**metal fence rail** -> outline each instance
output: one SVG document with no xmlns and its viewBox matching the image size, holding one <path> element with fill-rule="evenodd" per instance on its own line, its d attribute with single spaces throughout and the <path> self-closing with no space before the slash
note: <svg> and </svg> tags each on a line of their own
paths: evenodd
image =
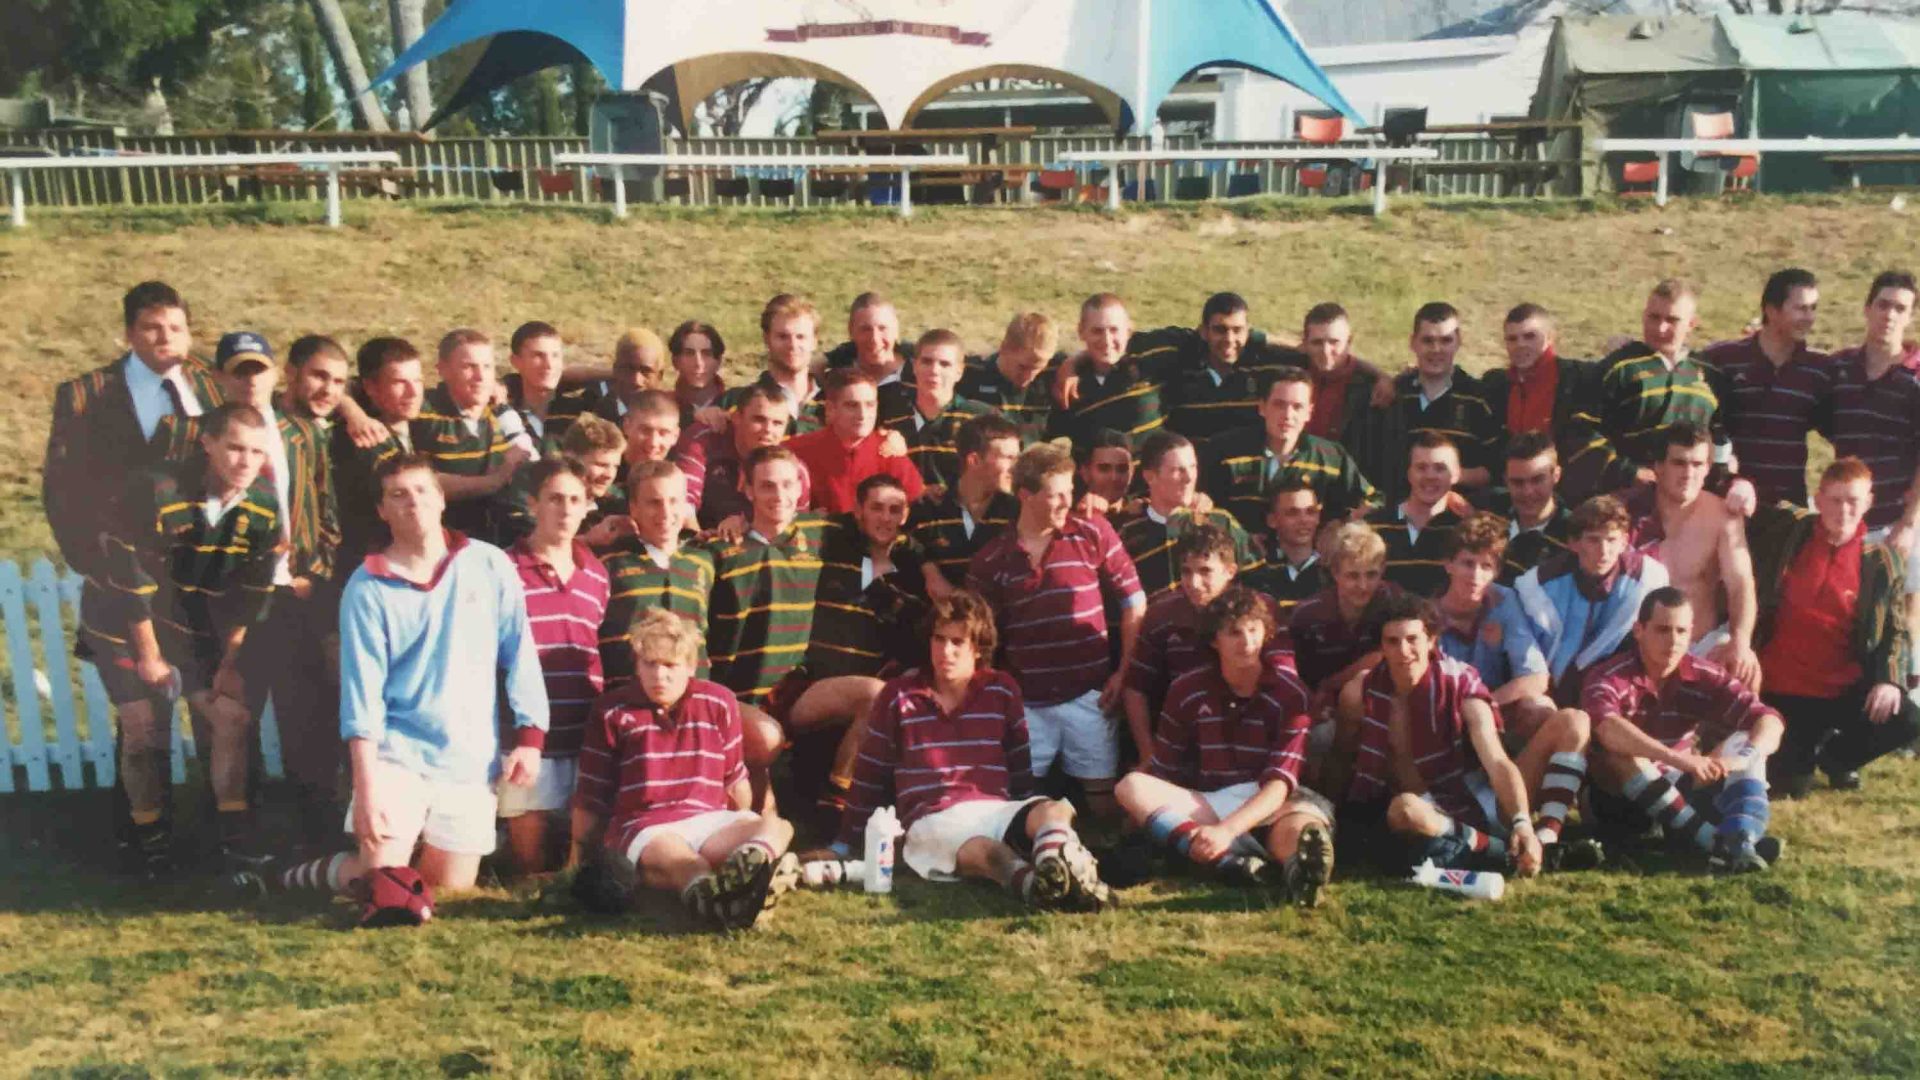
<svg viewBox="0 0 1920 1080">
<path fill-rule="evenodd" d="M 0 559 L 0 632 L 4 637 L 9 678 L 0 683 L 0 701 L 6 710 L 0 730 L 0 793 L 109 788 L 114 782 L 117 765 L 110 702 L 93 666 L 72 657 L 69 627 L 77 625 L 81 579 L 70 572 L 57 571 L 47 558 L 39 558 L 23 571 L 18 562 Z M 172 727 L 172 781 L 178 785 L 186 780 L 186 763 L 195 751 L 183 709 Z M 259 725 L 263 763 L 268 777 L 283 776 L 278 732 L 269 706 Z"/>
</svg>

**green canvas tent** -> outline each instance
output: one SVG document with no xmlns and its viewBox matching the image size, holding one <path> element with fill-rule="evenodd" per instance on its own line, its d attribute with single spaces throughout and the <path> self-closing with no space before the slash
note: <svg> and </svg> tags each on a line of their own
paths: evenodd
<svg viewBox="0 0 1920 1080">
<path fill-rule="evenodd" d="M 1732 15 L 1651 17 L 1621 16 L 1559 20 L 1550 42 L 1532 112 L 1537 117 L 1580 120 L 1585 147 L 1604 137 L 1669 137 L 1693 135 L 1689 113 L 1731 113 L 1741 137 L 1794 138 L 1816 135 L 1833 139 L 1920 135 L 1920 21 L 1850 12 L 1813 16 Z M 1763 155 L 1757 185 L 1771 191 L 1823 190 L 1836 184 L 1834 169 L 1816 155 Z M 1677 190 L 1718 190 L 1724 160 L 1680 155 Z M 1582 190 L 1606 190 L 1617 186 L 1621 164 L 1636 155 L 1609 155 L 1604 163 L 1589 153 Z M 1920 168 L 1889 164 L 1862 169 L 1863 182 L 1920 182 Z"/>
</svg>

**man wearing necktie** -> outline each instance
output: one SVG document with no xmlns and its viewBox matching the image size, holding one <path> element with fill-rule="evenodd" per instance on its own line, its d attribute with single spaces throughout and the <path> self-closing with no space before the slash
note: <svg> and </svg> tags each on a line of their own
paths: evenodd
<svg viewBox="0 0 1920 1080">
<path fill-rule="evenodd" d="M 224 400 L 210 368 L 192 356 L 188 305 L 174 289 L 159 281 L 138 284 L 122 298 L 128 354 L 57 386 L 43 477 L 43 504 L 55 541 L 66 564 L 86 579 L 82 594 L 101 595 L 106 569 L 106 541 L 120 523 L 122 498 L 134 473 L 186 457 L 198 444 L 199 417 Z M 122 777 L 131 757 L 167 762 L 174 698 L 169 679 L 156 679 L 137 700 L 114 701 L 117 722 L 130 706 L 142 717 L 165 718 L 142 726 L 153 734 L 152 742 L 117 740 Z M 116 830 L 124 852 L 131 855 L 131 828 L 124 787 L 115 783 Z M 81 634 L 75 653 L 84 660 L 95 659 Z M 122 634 L 124 626 L 104 627 L 108 634 Z M 163 802 L 162 820 L 170 816 L 169 800 Z"/>
</svg>

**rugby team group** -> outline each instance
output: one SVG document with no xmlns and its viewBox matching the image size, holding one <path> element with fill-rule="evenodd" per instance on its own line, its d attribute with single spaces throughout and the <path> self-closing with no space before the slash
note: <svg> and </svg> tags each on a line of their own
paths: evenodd
<svg viewBox="0 0 1920 1080">
<path fill-rule="evenodd" d="M 705 321 L 621 336 L 609 367 L 568 362 L 561 330 L 529 321 L 503 340 L 456 328 L 427 356 L 403 338 L 298 338 L 281 359 L 258 332 L 226 332 L 208 362 L 196 358 L 187 301 L 158 281 L 124 295 L 127 354 L 58 387 L 45 466 L 44 507 L 63 558 L 84 580 L 77 652 L 97 668 L 117 725 L 116 841 L 129 871 L 159 880 L 180 873 L 169 762 L 175 704 L 184 697 L 204 768 L 222 883 L 238 900 L 284 891 L 356 896 L 366 923 L 420 922 L 439 891 L 473 887 L 485 856 L 500 876 L 555 874 L 590 909 L 624 911 L 645 889 L 670 893 L 703 925 L 745 929 L 797 884 L 842 878 L 876 807 L 895 807 L 902 862 L 927 880 L 986 879 L 1039 909 L 1098 911 L 1169 862 L 1310 907 L 1328 886 L 1335 857 L 1400 873 L 1417 864 L 1531 875 L 1597 866 L 1621 845 L 1659 844 L 1715 873 L 1765 872 L 1783 853 L 1768 831 L 1770 799 L 1862 785 L 1862 768 L 1920 736 L 1908 647 L 1920 584 L 1920 351 L 1905 343 L 1917 284 L 1900 270 L 1873 279 L 1853 346 L 1827 355 L 1808 347 L 1821 294 L 1813 273 L 1787 268 L 1765 281 L 1750 334 L 1694 351 L 1697 292 L 1683 280 L 1660 281 L 1645 299 L 1639 335 L 1593 361 L 1561 355 L 1551 312 L 1526 302 L 1503 317 L 1506 364 L 1476 378 L 1457 367 L 1463 316 L 1438 301 L 1413 312 L 1400 373 L 1358 358 L 1354 320 L 1335 302 L 1309 309 L 1291 346 L 1260 332 L 1240 295 L 1206 298 L 1195 326 L 1136 331 L 1119 295 L 1086 299 L 1073 348 L 1045 313 L 1018 314 L 986 357 L 943 328 L 904 342 L 895 305 L 873 292 L 852 302 L 845 345 L 822 352 L 815 306 L 785 294 L 763 308 L 764 365 L 756 379 L 727 386 L 723 335 Z M 289 782 L 262 785 L 257 724 L 271 701 Z M 265 798 L 299 833 L 284 848 L 254 821 Z M 1808 477 L 1811 432 L 1833 445 L 1833 463 Z"/>
</svg>

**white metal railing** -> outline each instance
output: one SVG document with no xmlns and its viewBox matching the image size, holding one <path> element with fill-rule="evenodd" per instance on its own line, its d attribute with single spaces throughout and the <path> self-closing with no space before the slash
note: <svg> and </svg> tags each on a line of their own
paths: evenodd
<svg viewBox="0 0 1920 1080">
<path fill-rule="evenodd" d="M 1059 159 L 1066 163 L 1103 163 L 1111 166 L 1113 174 L 1107 183 L 1108 209 L 1117 210 L 1121 204 L 1121 167 L 1126 164 L 1144 165 L 1149 163 L 1180 160 L 1203 161 L 1313 161 L 1370 160 L 1374 162 L 1373 211 L 1377 216 L 1386 210 L 1386 168 L 1390 161 L 1434 160 L 1440 152 L 1430 147 L 1398 148 L 1372 144 L 1336 143 L 1304 147 L 1273 149 L 1181 149 L 1106 151 L 1078 151 L 1063 153 Z"/>
<path fill-rule="evenodd" d="M 67 626 L 77 624 L 82 580 L 78 574 L 59 571 L 43 556 L 24 571 L 16 561 L 0 558 L 0 629 L 4 634 L 10 680 L 4 687 L 8 715 L 0 720 L 0 795 L 17 790 L 16 770 L 24 775 L 26 791 L 51 791 L 57 773 L 59 788 L 70 790 L 112 787 L 118 769 L 110 701 L 93 665 L 73 658 Z M 283 775 L 279 736 L 270 706 L 259 720 L 263 767 L 271 778 Z M 185 783 L 187 760 L 195 754 L 189 724 L 172 721 L 172 782 Z"/>
<path fill-rule="evenodd" d="M 553 157 L 554 165 L 609 166 L 614 196 L 613 216 L 623 219 L 627 214 L 625 166 L 643 166 L 687 168 L 787 168 L 801 170 L 825 167 L 840 169 L 863 169 L 886 172 L 897 171 L 901 176 L 898 210 L 903 218 L 912 214 L 910 174 L 917 169 L 962 167 L 974 164 L 965 154 L 889 155 L 822 154 L 818 155 L 770 154 L 709 155 L 558 153 Z"/>
<path fill-rule="evenodd" d="M 1650 152 L 1659 154 L 1655 198 L 1656 205 L 1666 205 L 1669 194 L 1669 154 L 1679 152 L 1733 156 L 1769 154 L 1808 154 L 1920 153 L 1920 139 L 1902 136 L 1889 138 L 1828 139 L 1815 137 L 1799 138 L 1610 138 L 1599 140 L 1596 150 L 1602 154 L 1613 152 Z"/>
<path fill-rule="evenodd" d="M 26 222 L 23 172 L 56 169 L 235 167 L 280 165 L 313 166 L 325 171 L 327 225 L 337 228 L 341 221 L 341 167 L 351 164 L 399 164 L 399 155 L 390 151 L 321 151 L 283 154 L 271 153 L 194 154 L 33 157 L 0 157 L 0 170 L 9 174 L 12 227 L 24 229 Z"/>
</svg>

